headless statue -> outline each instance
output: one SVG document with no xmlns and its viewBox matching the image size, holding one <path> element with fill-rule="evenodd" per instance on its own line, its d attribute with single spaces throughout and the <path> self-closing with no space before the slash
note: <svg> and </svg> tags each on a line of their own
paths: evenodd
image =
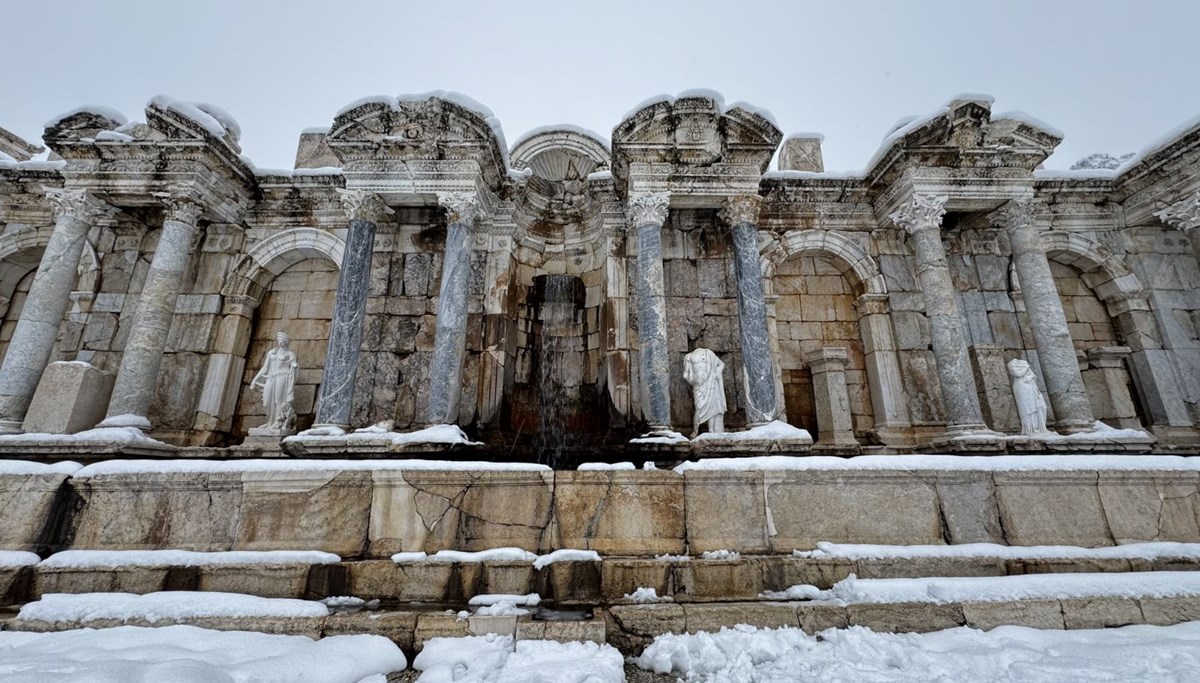
<svg viewBox="0 0 1200 683">
<path fill-rule="evenodd" d="M 697 348 L 685 357 L 684 379 L 692 386 L 694 399 L 694 413 L 692 437 L 698 435 L 700 423 L 708 422 L 708 431 L 712 433 L 724 432 L 723 416 L 727 408 L 726 403 L 723 376 L 724 364 L 711 349 Z"/>
<path fill-rule="evenodd" d="M 1009 374 L 1012 378 L 1012 388 L 1020 419 L 1022 429 L 1021 434 L 1029 436 L 1047 434 L 1047 404 L 1039 388 L 1036 376 L 1027 361 L 1013 358 L 1007 365 Z"/>
</svg>

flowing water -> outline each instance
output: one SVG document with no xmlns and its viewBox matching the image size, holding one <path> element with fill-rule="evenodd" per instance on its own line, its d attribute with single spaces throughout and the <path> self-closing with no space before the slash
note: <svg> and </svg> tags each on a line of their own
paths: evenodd
<svg viewBox="0 0 1200 683">
<path fill-rule="evenodd" d="M 546 275 L 544 285 L 545 289 L 540 313 L 541 325 L 541 342 L 539 351 L 538 380 L 540 413 L 538 441 L 539 462 L 557 468 L 563 459 L 568 446 L 571 418 L 578 410 L 583 357 L 580 325 L 576 325 L 576 277 L 568 275 Z"/>
</svg>

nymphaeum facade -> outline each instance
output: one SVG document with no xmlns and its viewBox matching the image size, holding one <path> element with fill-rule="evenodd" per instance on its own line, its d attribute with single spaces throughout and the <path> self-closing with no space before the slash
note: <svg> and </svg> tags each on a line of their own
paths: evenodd
<svg viewBox="0 0 1200 683">
<path fill-rule="evenodd" d="M 235 445 L 265 417 L 249 381 L 282 330 L 298 358 L 294 408 L 299 429 L 316 423 L 358 427 L 389 420 L 399 429 L 454 422 L 484 436 L 536 432 L 541 408 L 539 370 L 551 361 L 540 315 L 548 275 L 572 276 L 576 293 L 569 381 L 578 400 L 569 426 L 582 439 L 690 426 L 693 412 L 682 360 L 694 348 L 709 348 L 725 362 L 729 429 L 782 419 L 815 432 L 819 443 L 903 450 L 1022 430 L 1005 364 L 1028 359 L 1046 393 L 1052 428 L 1064 434 L 1089 429 L 1095 421 L 1153 431 L 1161 449 L 1200 444 L 1200 124 L 1113 173 L 1035 173 L 1061 140 L 1060 134 L 1026 117 L 993 117 L 988 101 L 964 98 L 892 133 L 862 174 L 823 174 L 819 137 L 788 138 L 756 111 L 701 93 L 652 101 L 615 126 L 611 143 L 574 128 L 538 131 L 508 149 L 490 112 L 457 95 L 362 100 L 338 113 L 331 127 L 302 134 L 294 171 L 258 170 L 240 154 L 237 128 L 217 110 L 156 97 L 135 125 L 87 108 L 50 123 L 43 139 L 61 162 L 0 161 L 0 300 L 3 304 L 0 428 L 18 432 L 49 361 L 79 360 L 116 375 L 106 414 L 112 425 L 132 424 L 176 445 Z M 784 171 L 767 170 L 779 145 Z"/>
</svg>

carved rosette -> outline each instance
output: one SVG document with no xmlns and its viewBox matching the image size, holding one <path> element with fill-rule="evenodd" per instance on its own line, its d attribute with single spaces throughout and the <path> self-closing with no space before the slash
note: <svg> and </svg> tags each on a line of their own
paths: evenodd
<svg viewBox="0 0 1200 683">
<path fill-rule="evenodd" d="M 45 195 L 50 203 L 52 212 L 56 220 L 63 218 L 67 218 L 87 223 L 94 223 L 97 219 L 110 214 L 114 211 L 109 205 L 97 199 L 85 190 L 79 189 L 44 188 Z"/>
<path fill-rule="evenodd" d="M 1174 204 L 1167 208 L 1155 213 L 1156 217 L 1175 228 L 1189 233 L 1200 227 L 1200 191 L 1189 198 Z"/>
<path fill-rule="evenodd" d="M 891 220 L 910 234 L 926 228 L 938 228 L 945 213 L 945 205 L 948 200 L 948 196 L 942 195 L 918 194 L 913 196 L 911 201 L 890 215 Z"/>
<path fill-rule="evenodd" d="M 1022 198 L 1009 201 L 990 215 L 991 224 L 1002 226 L 1012 230 L 1027 226 L 1033 222 L 1037 213 L 1035 202 L 1029 198 Z"/>
<path fill-rule="evenodd" d="M 757 195 L 737 195 L 727 199 L 720 213 L 720 218 L 731 226 L 742 224 L 757 224 L 762 201 L 761 197 Z"/>
<path fill-rule="evenodd" d="M 203 206 L 194 198 L 187 196 L 170 195 L 161 199 L 166 206 L 165 221 L 169 221 L 181 223 L 195 227 L 203 213 Z"/>
<path fill-rule="evenodd" d="M 628 202 L 627 213 L 630 223 L 635 227 L 648 224 L 662 225 L 666 220 L 669 210 L 670 194 L 665 192 L 657 193 L 642 193 L 631 196 Z"/>
<path fill-rule="evenodd" d="M 357 190 L 337 189 L 338 195 L 350 220 L 361 220 L 377 224 L 383 220 L 385 216 L 393 212 L 376 193 Z"/>
<path fill-rule="evenodd" d="M 438 194 L 438 204 L 446 209 L 448 224 L 461 223 L 473 225 L 479 216 L 481 208 L 477 194 L 465 192 L 447 192 Z"/>
</svg>

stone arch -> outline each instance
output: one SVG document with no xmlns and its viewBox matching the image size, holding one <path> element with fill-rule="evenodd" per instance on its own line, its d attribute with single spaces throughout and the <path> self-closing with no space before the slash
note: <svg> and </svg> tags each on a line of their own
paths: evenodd
<svg viewBox="0 0 1200 683">
<path fill-rule="evenodd" d="M 235 269 L 221 295 L 227 297 L 249 296 L 257 304 L 273 279 L 289 267 L 307 258 L 322 258 L 330 260 L 340 269 L 346 244 L 342 238 L 328 231 L 309 227 L 302 227 L 283 230 L 254 245 Z"/>
<path fill-rule="evenodd" d="M 1140 279 L 1123 261 L 1120 257 L 1101 244 L 1081 234 L 1062 231 L 1050 231 L 1042 234 L 1042 244 L 1049 259 L 1062 264 L 1071 266 L 1079 270 L 1085 282 L 1111 307 L 1113 303 L 1134 298 L 1145 299 L 1146 291 Z"/>
<path fill-rule="evenodd" d="M 36 269 L 54 228 L 48 227 L 24 230 L 0 235 L 0 310 L 0 316 L 5 311 L 18 284 L 29 272 Z"/>
<path fill-rule="evenodd" d="M 874 424 L 871 431 L 886 444 L 900 444 L 909 438 L 910 422 L 899 372 L 899 359 L 889 316 L 886 284 L 876 261 L 847 235 L 836 231 L 814 230 L 799 230 L 786 232 L 781 238 L 765 246 L 762 252 L 762 267 L 769 294 L 774 294 L 776 273 L 780 265 L 793 258 L 817 257 L 831 264 L 852 287 L 858 327 L 858 334 L 863 346 L 863 361 Z M 778 322 L 772 319 L 772 344 L 777 353 L 779 349 Z M 782 371 L 776 385 L 782 393 Z"/>
</svg>

